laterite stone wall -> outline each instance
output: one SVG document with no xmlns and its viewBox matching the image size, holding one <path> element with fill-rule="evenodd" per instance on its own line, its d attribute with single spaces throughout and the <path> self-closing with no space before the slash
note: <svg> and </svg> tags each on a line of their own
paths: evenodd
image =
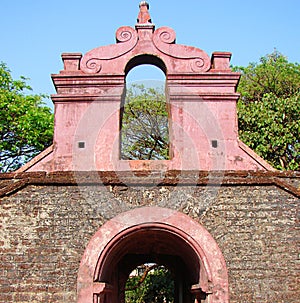
<svg viewBox="0 0 300 303">
<path fill-rule="evenodd" d="M 0 212 L 1 224 L 0 240 L 1 248 L 0 287 L 0 302 L 63 302 L 67 303 L 76 302 L 76 283 L 79 264 L 85 248 L 93 234 L 108 220 L 125 211 L 144 206 L 160 206 L 183 212 L 204 226 L 216 240 L 225 258 L 229 274 L 231 303 L 271 302 L 294 303 L 299 302 L 300 295 L 299 284 L 299 219 L 298 215 L 299 201 L 299 174 L 279 176 L 269 174 L 230 173 L 214 176 L 194 172 L 183 175 L 172 173 L 162 178 L 159 174 L 125 177 L 107 174 L 92 176 L 85 174 L 76 176 L 66 173 L 50 175 L 42 174 L 2 175 L 0 192 L 2 196 Z"/>
</svg>

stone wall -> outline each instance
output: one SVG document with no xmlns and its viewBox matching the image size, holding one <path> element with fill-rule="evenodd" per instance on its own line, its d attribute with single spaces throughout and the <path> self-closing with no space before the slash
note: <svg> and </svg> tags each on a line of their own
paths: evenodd
<svg viewBox="0 0 300 303">
<path fill-rule="evenodd" d="M 41 173 L 3 174 L 0 180 L 1 208 L 0 212 L 1 224 L 0 240 L 1 248 L 0 287 L 0 302 L 76 302 L 76 283 L 79 264 L 87 243 L 96 231 L 108 220 L 125 211 L 143 206 L 160 206 L 183 212 L 204 226 L 216 240 L 225 258 L 229 273 L 231 303 L 270 302 L 299 302 L 300 292 L 297 282 L 299 278 L 299 222 L 298 218 L 299 192 L 295 184 L 299 184 L 299 174 L 229 172 L 225 173 L 207 173 L 191 172 L 187 173 L 169 172 L 164 175 L 157 173 L 136 175 L 105 173 L 79 173 L 75 175 L 68 173 L 45 174 Z"/>
</svg>

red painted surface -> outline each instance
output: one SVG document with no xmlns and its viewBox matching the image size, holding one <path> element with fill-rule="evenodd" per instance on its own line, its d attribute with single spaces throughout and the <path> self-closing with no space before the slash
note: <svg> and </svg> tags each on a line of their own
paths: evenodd
<svg viewBox="0 0 300 303">
<path fill-rule="evenodd" d="M 189 293 L 202 291 L 207 294 L 209 303 L 224 303 L 229 302 L 227 269 L 223 256 L 216 242 L 206 229 L 184 214 L 168 209 L 156 207 L 143 207 L 121 214 L 109 221 L 100 228 L 89 242 L 82 259 L 79 270 L 77 291 L 78 295 L 77 303 L 91 303 L 94 296 L 106 296 L 105 302 L 115 303 L 120 301 L 118 294 L 120 290 L 120 277 L 128 277 L 129 273 L 140 263 L 154 260 L 170 266 L 175 270 L 179 263 L 172 262 L 172 258 L 178 258 L 184 265 L 184 279 L 189 281 L 187 288 Z M 111 292 L 103 292 L 104 284 Z M 131 254 L 135 254 L 133 259 L 127 258 Z M 164 260 L 164 255 L 169 257 Z"/>
<path fill-rule="evenodd" d="M 119 28 L 116 33 L 116 44 L 96 48 L 83 55 L 77 53 L 71 54 L 63 54 L 64 70 L 52 77 L 57 93 L 51 97 L 55 105 L 55 124 L 53 152 L 39 161 L 34 160 L 20 171 L 60 171 L 95 170 L 102 171 L 111 170 L 118 171 L 125 170 L 187 170 L 191 169 L 202 170 L 272 170 L 273 168 L 247 148 L 243 148 L 238 138 L 236 103 L 239 97 L 236 90 L 240 75 L 229 70 L 231 54 L 227 52 L 214 52 L 211 59 L 203 50 L 191 46 L 179 45 L 175 43 L 176 34 L 171 28 L 163 27 L 156 29 L 152 23 L 143 23 L 147 18 L 133 28 L 126 26 Z M 171 159 L 167 161 L 130 161 L 120 160 L 120 106 L 124 89 L 126 75 L 133 67 L 144 63 L 153 64 L 159 67 L 165 72 L 170 108 Z M 147 6 L 141 5 L 141 13 L 147 13 Z M 84 148 L 79 148 L 79 142 L 84 142 Z"/>
<path fill-rule="evenodd" d="M 148 11 L 149 7 L 149 5 L 146 1 L 142 1 L 139 6 L 140 7 L 140 11 L 137 19 L 138 23 L 144 24 L 147 23 L 151 23 L 151 19 L 150 15 Z"/>
</svg>

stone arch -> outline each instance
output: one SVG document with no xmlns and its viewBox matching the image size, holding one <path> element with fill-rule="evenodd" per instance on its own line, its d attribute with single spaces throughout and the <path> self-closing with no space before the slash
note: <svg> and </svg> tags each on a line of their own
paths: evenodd
<svg viewBox="0 0 300 303">
<path fill-rule="evenodd" d="M 166 76 L 167 74 L 167 67 L 165 63 L 162 59 L 157 56 L 150 54 L 140 54 L 130 59 L 127 63 L 125 69 L 125 76 L 134 68 L 141 65 L 146 64 L 152 65 L 157 67 L 162 70 L 162 71 Z"/>
<path fill-rule="evenodd" d="M 85 251 L 79 268 L 77 289 L 78 293 L 77 303 L 104 303 L 108 302 L 113 303 L 122 302 L 122 293 L 125 282 L 131 269 L 142 262 L 155 261 L 175 270 L 178 285 L 184 288 L 176 302 L 190 302 L 194 300 L 213 303 L 224 303 L 229 302 L 227 269 L 223 256 L 216 242 L 204 227 L 186 215 L 170 209 L 155 207 L 142 207 L 121 214 L 104 224 L 91 239 Z"/>
</svg>

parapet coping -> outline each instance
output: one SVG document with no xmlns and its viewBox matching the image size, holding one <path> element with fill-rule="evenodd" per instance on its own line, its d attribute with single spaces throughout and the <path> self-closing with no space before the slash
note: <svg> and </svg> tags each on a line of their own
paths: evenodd
<svg viewBox="0 0 300 303">
<path fill-rule="evenodd" d="M 297 197 L 300 197 L 300 188 L 298 184 L 300 181 L 300 171 L 182 171 L 172 170 L 170 171 L 130 171 L 132 172 L 124 171 L 79 171 L 39 172 L 22 172 L 4 173 L 0 174 L 0 197 L 10 196 L 25 187 L 30 185 L 43 186 L 92 186 L 97 185 L 110 186 L 185 186 L 217 186 L 275 186 Z"/>
</svg>

